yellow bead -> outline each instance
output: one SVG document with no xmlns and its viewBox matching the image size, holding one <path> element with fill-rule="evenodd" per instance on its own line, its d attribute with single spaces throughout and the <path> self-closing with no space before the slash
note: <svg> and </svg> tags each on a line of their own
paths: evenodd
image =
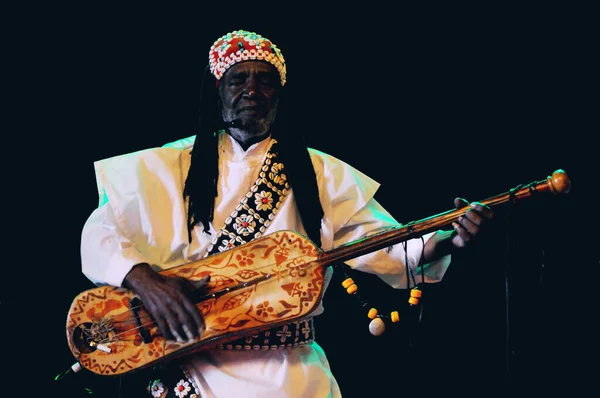
<svg viewBox="0 0 600 398">
<path fill-rule="evenodd" d="M 417 297 L 417 298 L 422 296 L 422 291 L 418 289 L 414 288 L 415 289 L 412 289 L 410 293 L 411 297 Z"/>
<path fill-rule="evenodd" d="M 352 279 L 353 278 L 347 278 L 342 282 L 342 286 L 345 288 L 347 288 L 355 283 L 354 282 Z"/>
<path fill-rule="evenodd" d="M 356 292 L 358 289 L 357 285 L 355 284 L 353 284 L 349 286 L 348 285 L 347 290 L 346 288 L 348 294 L 352 294 Z"/>
<path fill-rule="evenodd" d="M 412 305 L 414 305 L 418 304 L 419 300 L 419 299 L 415 297 L 410 297 L 412 298 L 409 298 L 408 302 Z"/>
<path fill-rule="evenodd" d="M 391 312 L 391 318 L 392 322 L 396 323 L 399 322 L 400 319 L 398 311 L 395 311 Z"/>
<path fill-rule="evenodd" d="M 371 308 L 368 313 L 368 317 L 371 319 L 374 319 L 377 315 L 378 311 L 374 308 Z"/>
</svg>

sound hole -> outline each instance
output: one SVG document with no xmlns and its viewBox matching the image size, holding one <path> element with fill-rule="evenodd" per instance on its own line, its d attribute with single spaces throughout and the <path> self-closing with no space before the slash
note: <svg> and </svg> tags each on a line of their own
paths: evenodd
<svg viewBox="0 0 600 398">
<path fill-rule="evenodd" d="M 106 320 L 101 320 L 97 322 L 88 322 L 80 324 L 73 330 L 73 341 L 79 352 L 87 354 L 95 351 L 98 344 L 105 344 L 110 341 L 110 334 L 113 329 L 112 325 Z"/>
<path fill-rule="evenodd" d="M 79 352 L 83 353 L 88 354 L 95 351 L 97 347 L 92 347 L 89 342 L 85 331 L 92 327 L 92 323 L 84 323 L 79 325 L 74 329 L 73 334 L 73 341 Z"/>
</svg>

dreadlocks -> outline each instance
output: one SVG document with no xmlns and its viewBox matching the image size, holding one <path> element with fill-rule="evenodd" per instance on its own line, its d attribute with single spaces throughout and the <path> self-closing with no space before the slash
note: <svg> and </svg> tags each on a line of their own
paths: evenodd
<svg viewBox="0 0 600 398">
<path fill-rule="evenodd" d="M 208 226 L 214 215 L 214 202 L 217 195 L 218 169 L 218 133 L 223 127 L 216 81 L 208 67 L 204 71 L 201 88 L 198 130 L 192 152 L 191 164 L 185 184 L 183 195 L 188 201 L 188 237 L 191 242 L 193 228 L 200 221 L 204 227 L 204 232 L 209 233 Z M 281 89 L 280 93 L 278 114 L 271 128 L 271 134 L 278 142 L 279 156 L 286 168 L 288 181 L 294 192 L 299 213 L 308 237 L 319 247 L 321 246 L 320 231 L 323 214 L 315 173 L 304 138 L 297 132 L 291 132 L 287 123 L 288 117 L 284 97 L 285 90 Z"/>
</svg>

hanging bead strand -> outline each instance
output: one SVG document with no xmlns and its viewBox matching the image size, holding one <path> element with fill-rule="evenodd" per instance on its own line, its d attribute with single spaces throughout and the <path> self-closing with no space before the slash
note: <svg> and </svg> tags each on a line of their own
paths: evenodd
<svg viewBox="0 0 600 398">
<path fill-rule="evenodd" d="M 390 318 L 393 323 L 397 323 L 400 319 L 398 311 L 392 311 L 389 317 L 380 314 L 376 308 L 371 307 L 367 313 L 367 317 L 372 320 L 369 324 L 369 330 L 372 335 L 379 336 L 385 332 L 385 323 L 383 318 Z M 347 293 L 357 298 L 364 308 L 369 307 L 368 303 L 361 299 L 358 293 L 358 286 L 351 277 L 345 274 L 345 279 L 342 281 L 342 285 Z"/>
</svg>

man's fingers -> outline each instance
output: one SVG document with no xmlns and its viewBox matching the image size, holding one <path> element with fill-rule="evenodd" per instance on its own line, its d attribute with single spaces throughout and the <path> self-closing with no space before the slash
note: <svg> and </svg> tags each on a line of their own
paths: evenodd
<svg viewBox="0 0 600 398">
<path fill-rule="evenodd" d="M 476 217 L 472 215 L 471 214 L 471 218 L 470 218 L 465 215 L 458 218 L 458 222 L 460 225 L 466 232 L 470 237 L 474 236 L 479 230 L 478 224 L 472 219 L 475 219 L 479 218 L 481 217 Z"/>
<path fill-rule="evenodd" d="M 492 219 L 494 214 L 492 210 L 489 206 L 481 204 L 482 203 L 476 202 L 471 202 L 470 207 L 482 216 L 488 219 Z"/>
<path fill-rule="evenodd" d="M 190 281 L 191 284 L 194 290 L 198 290 L 206 286 L 210 281 L 210 274 L 208 274 L 199 280 Z"/>
<path fill-rule="evenodd" d="M 178 337 L 173 335 L 172 330 L 169 324 L 169 321 L 165 313 L 165 308 L 151 295 L 145 295 L 142 299 L 146 308 L 152 319 L 157 325 L 161 334 L 168 340 L 174 340 Z M 157 306 L 157 302 L 159 303 Z M 146 322 L 142 322 L 143 324 Z"/>
<path fill-rule="evenodd" d="M 171 307 L 166 322 L 168 326 L 167 329 L 174 339 L 180 342 L 185 342 L 196 339 L 200 336 L 204 323 L 202 318 L 198 310 L 192 302 L 188 300 L 184 300 L 182 304 L 176 308 Z"/>
<path fill-rule="evenodd" d="M 457 222 L 453 222 L 452 224 L 454 228 L 455 233 L 453 237 L 452 238 L 452 243 L 457 247 L 461 248 L 465 246 L 466 242 L 469 238 L 468 234 L 461 225 Z"/>
<path fill-rule="evenodd" d="M 182 337 L 187 335 L 183 329 L 183 324 L 179 320 L 177 315 L 173 311 L 168 311 L 165 315 L 166 321 L 168 325 L 168 329 L 171 335 L 179 342 L 184 342 L 187 340 Z"/>
<path fill-rule="evenodd" d="M 459 221 L 469 232 L 473 233 L 477 232 L 473 230 L 472 225 L 477 227 L 481 225 L 483 218 L 481 214 L 476 211 L 469 209 L 463 216 L 459 217 Z"/>
<path fill-rule="evenodd" d="M 184 303 L 184 307 L 189 321 L 183 324 L 186 325 L 187 329 L 188 338 L 195 339 L 199 337 L 205 328 L 204 320 L 199 310 L 191 300 L 186 300 Z"/>
<path fill-rule="evenodd" d="M 175 340 L 182 343 L 199 338 L 205 328 L 205 322 L 198 308 L 190 297 L 195 290 L 204 288 L 210 282 L 210 274 L 196 281 L 191 281 L 187 279 L 176 277 L 172 277 L 164 278 L 164 284 L 158 286 L 156 295 L 152 292 L 145 295 L 146 302 L 149 304 L 147 307 L 153 319 L 157 324 L 162 335 L 168 340 Z"/>
<path fill-rule="evenodd" d="M 457 196 L 454 200 L 454 204 L 457 209 L 462 208 L 466 206 L 470 206 L 474 211 L 480 214 L 484 217 L 489 219 L 493 218 L 493 212 L 490 207 L 479 202 L 470 202 L 465 199 Z"/>
<path fill-rule="evenodd" d="M 156 322 L 161 333 L 167 340 L 174 340 L 177 338 L 171 333 L 171 329 L 170 327 L 163 317 L 155 316 L 153 315 L 152 317 L 155 321 Z"/>
<path fill-rule="evenodd" d="M 455 207 L 459 209 L 469 206 L 466 210 L 463 215 L 458 217 L 456 221 L 452 223 L 455 231 L 451 239 L 454 246 L 460 248 L 467 246 L 471 240 L 478 236 L 480 229 L 487 219 L 493 219 L 493 213 L 490 207 L 478 202 L 470 202 L 457 196 L 454 201 Z"/>
</svg>

